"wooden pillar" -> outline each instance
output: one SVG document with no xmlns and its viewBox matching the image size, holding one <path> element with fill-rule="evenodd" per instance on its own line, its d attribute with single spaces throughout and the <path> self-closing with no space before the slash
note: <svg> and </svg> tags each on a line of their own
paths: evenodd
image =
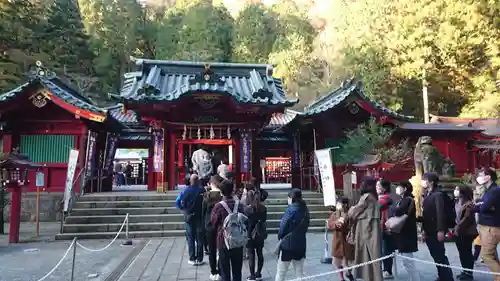
<svg viewBox="0 0 500 281">
<path fill-rule="evenodd" d="M 178 171 L 177 176 L 178 180 L 178 184 L 181 184 L 184 179 L 186 175 L 186 169 L 184 161 L 184 144 L 178 144 L 177 151 L 177 159 Z"/>
<path fill-rule="evenodd" d="M 19 243 L 20 222 L 21 214 L 22 189 L 22 188 L 16 184 L 13 184 L 11 190 L 11 203 L 9 233 L 9 243 Z"/>
<path fill-rule="evenodd" d="M 174 190 L 176 187 L 177 182 L 176 178 L 177 172 L 177 166 L 175 162 L 176 155 L 175 151 L 176 141 L 176 137 L 174 132 L 170 131 L 168 133 L 169 137 L 168 148 L 168 173 L 167 183 L 169 191 L 170 190 Z"/>
<path fill-rule="evenodd" d="M 297 131 L 292 133 L 292 139 L 293 148 L 292 153 L 292 167 L 291 171 L 292 175 L 291 180 L 291 187 L 294 188 L 301 188 L 301 168 L 300 145 L 300 133 L 301 132 Z"/>
</svg>

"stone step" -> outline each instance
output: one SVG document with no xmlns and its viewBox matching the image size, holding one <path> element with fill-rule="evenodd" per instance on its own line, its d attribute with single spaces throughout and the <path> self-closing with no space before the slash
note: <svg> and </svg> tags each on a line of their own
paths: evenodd
<svg viewBox="0 0 500 281">
<path fill-rule="evenodd" d="M 123 223 L 125 216 L 121 215 L 107 215 L 85 216 L 75 216 L 71 215 L 66 218 L 65 223 L 68 224 L 96 224 L 103 223 L 101 224 L 112 223 Z M 182 222 L 184 218 L 183 214 L 179 213 L 173 214 L 158 214 L 136 215 L 129 215 L 130 223 L 164 222 Z M 327 211 L 311 211 L 310 214 L 312 219 L 317 219 L 321 218 L 326 219 L 330 213 Z M 277 219 L 281 219 L 283 215 L 283 212 L 268 212 L 266 217 L 270 220 Z"/>
<path fill-rule="evenodd" d="M 162 214 L 178 214 L 179 210 L 174 207 L 139 207 L 135 208 L 91 208 L 85 209 L 77 208 L 73 208 L 71 212 L 71 216 L 87 216 L 110 215 L 126 215 L 127 213 L 130 215 Z M 267 208 L 268 212 L 282 212 L 286 209 L 287 205 L 268 205 Z M 309 211 L 324 211 L 328 209 L 325 206 L 321 205 L 308 205 Z"/>
<path fill-rule="evenodd" d="M 150 200 L 142 201 L 144 200 L 132 201 L 79 201 L 74 204 L 74 209 L 102 208 L 128 208 L 151 207 L 175 207 L 175 200 L 169 200 Z M 287 205 L 287 198 L 282 199 L 269 199 L 265 201 L 266 205 Z M 307 204 L 323 204 L 323 198 L 311 198 L 306 200 Z"/>
<path fill-rule="evenodd" d="M 71 240 L 76 237 L 79 239 L 112 239 L 116 236 L 116 232 L 89 232 L 85 233 L 64 233 L 56 235 L 56 240 Z M 185 230 L 158 230 L 154 231 L 129 231 L 129 238 L 143 238 L 162 237 L 166 237 L 185 236 Z M 308 232 L 324 232 L 324 226 L 310 226 Z M 269 228 L 268 231 L 269 233 L 273 234 L 277 233 L 278 229 L 276 228 Z M 118 238 L 125 239 L 125 233 L 121 233 Z"/>
<path fill-rule="evenodd" d="M 113 232 L 117 233 L 122 225 L 121 223 L 114 223 L 110 224 L 65 224 L 63 227 L 63 233 L 69 233 L 92 232 Z M 170 230 L 181 230 L 185 229 L 185 223 L 181 221 L 177 222 L 163 222 L 129 223 L 129 231 L 147 231 Z M 325 219 L 311 219 L 310 226 L 325 226 Z M 267 220 L 267 224 L 269 228 L 278 228 L 281 220 L 277 220 Z"/>
<path fill-rule="evenodd" d="M 173 192 L 161 193 L 151 192 L 147 192 L 139 193 L 141 192 L 128 193 L 120 194 L 119 192 L 113 193 L 99 193 L 84 195 L 79 198 L 79 202 L 96 201 L 161 201 L 174 200 L 177 198 L 179 191 L 171 191 Z M 268 191 L 268 199 L 287 199 L 288 193 L 280 191 Z M 323 195 L 320 193 L 308 191 L 303 191 L 303 197 L 305 200 L 310 199 L 322 199 Z"/>
</svg>

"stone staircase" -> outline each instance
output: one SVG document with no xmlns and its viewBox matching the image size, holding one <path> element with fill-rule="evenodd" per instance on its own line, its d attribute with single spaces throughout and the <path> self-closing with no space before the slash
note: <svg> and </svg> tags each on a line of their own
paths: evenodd
<svg viewBox="0 0 500 281">
<path fill-rule="evenodd" d="M 178 192 L 159 193 L 151 192 L 115 192 L 113 193 L 103 193 L 84 195 L 75 203 L 71 213 L 64 221 L 63 233 L 57 235 L 56 240 L 70 240 L 76 237 L 80 239 L 103 239 L 114 238 L 125 218 L 127 213 L 129 214 L 129 238 L 185 236 L 183 217 L 180 211 L 175 208 L 175 202 Z M 322 193 L 304 191 L 303 196 L 308 205 L 311 215 L 311 220 L 309 230 L 314 233 L 324 231 L 325 220 L 328 216 L 328 211 L 323 205 Z M 269 196 L 265 203 L 268 211 L 268 227 L 270 233 L 276 233 L 283 213 L 287 205 L 287 195 L 286 191 L 269 190 Z M 125 228 L 120 236 L 125 238 Z"/>
</svg>

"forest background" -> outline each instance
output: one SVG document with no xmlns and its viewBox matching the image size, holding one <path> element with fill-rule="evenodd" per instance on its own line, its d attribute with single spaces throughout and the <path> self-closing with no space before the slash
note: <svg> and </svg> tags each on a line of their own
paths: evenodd
<svg viewBox="0 0 500 281">
<path fill-rule="evenodd" d="M 86 94 L 98 103 L 107 103 L 107 93 L 118 93 L 123 73 L 137 69 L 130 63 L 129 56 L 155 59 L 258 63 L 271 63 L 275 65 L 275 75 L 282 78 L 289 95 L 300 97 L 299 109 L 338 86 L 344 79 L 354 76 L 362 80 L 367 96 L 400 113 L 423 118 L 422 85 L 424 77 L 428 84 L 431 113 L 451 116 L 498 117 L 500 113 L 500 0 L 494 0 L 217 0 L 0 0 L 0 91 L 5 92 L 27 79 L 26 74 L 37 60 L 54 70 L 77 90 Z"/>
</svg>

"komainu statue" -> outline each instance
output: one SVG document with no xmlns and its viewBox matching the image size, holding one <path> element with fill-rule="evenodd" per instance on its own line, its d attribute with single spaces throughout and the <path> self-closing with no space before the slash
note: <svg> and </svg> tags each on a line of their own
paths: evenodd
<svg viewBox="0 0 500 281">
<path fill-rule="evenodd" d="M 414 156 L 415 170 L 417 175 L 422 175 L 428 172 L 434 172 L 440 175 L 442 174 L 443 162 L 443 158 L 437 149 L 432 143 L 432 138 L 428 136 L 423 136 L 419 138 L 414 151 Z"/>
</svg>

